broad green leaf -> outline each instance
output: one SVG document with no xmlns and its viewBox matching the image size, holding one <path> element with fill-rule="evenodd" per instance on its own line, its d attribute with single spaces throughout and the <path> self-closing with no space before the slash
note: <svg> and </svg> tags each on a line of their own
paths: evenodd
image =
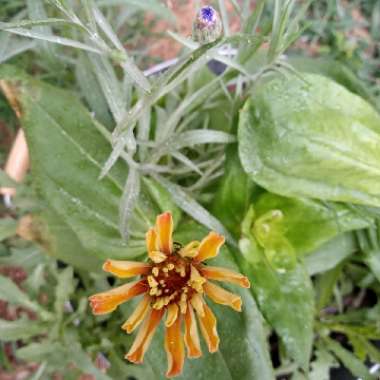
<svg viewBox="0 0 380 380">
<path fill-rule="evenodd" d="M 312 58 L 295 56 L 289 58 L 289 62 L 297 70 L 307 73 L 323 75 L 332 79 L 336 82 L 347 88 L 350 91 L 357 94 L 368 101 L 374 103 L 373 97 L 371 93 L 365 85 L 363 81 L 358 78 L 348 67 L 341 62 L 333 60 L 334 59 L 324 57 L 318 58 L 314 57 Z"/>
<path fill-rule="evenodd" d="M 26 293 L 19 289 L 15 283 L 10 279 L 6 277 L 0 275 L 0 299 L 8 302 L 14 305 L 22 306 L 35 312 L 42 316 L 43 318 L 48 319 L 51 317 L 49 313 L 42 308 L 38 303 L 31 300 Z"/>
<path fill-rule="evenodd" d="M 13 321 L 8 321 L 0 319 L 0 336 L 2 341 L 14 341 L 31 338 L 31 337 L 46 333 L 48 326 L 40 322 L 34 321 L 24 318 Z"/>
<path fill-rule="evenodd" d="M 263 250 L 259 245 L 252 233 L 253 219 L 252 213 L 248 213 L 243 225 L 244 236 L 240 241 L 239 246 L 244 258 L 241 261 L 244 270 L 251 280 L 252 284 L 251 289 L 256 299 L 261 312 L 280 337 L 288 353 L 303 369 L 307 371 L 313 340 L 314 302 L 314 295 L 311 281 L 304 266 L 301 262 L 295 264 L 293 269 L 277 271 L 270 264 Z"/>
<path fill-rule="evenodd" d="M 378 180 L 380 173 L 380 117 L 372 107 L 362 99 L 334 82 L 322 76 L 306 74 L 303 80 L 295 77 L 287 78 L 277 78 L 261 86 L 258 90 L 246 103 L 240 115 L 238 139 L 239 143 L 239 153 L 244 169 L 254 181 L 271 192 L 292 197 L 307 197 L 377 206 L 380 206 L 380 184 Z"/>
<path fill-rule="evenodd" d="M 269 193 L 264 193 L 257 201 L 254 206 L 255 212 L 255 217 L 259 218 L 263 215 L 271 211 L 278 210 L 282 213 L 281 226 L 284 235 L 295 249 L 298 254 L 306 254 L 316 249 L 337 235 L 347 231 L 359 229 L 367 227 L 374 221 L 371 218 L 358 215 L 342 204 L 324 203 L 317 200 L 302 198 L 288 198 Z M 302 234 L 299 233 L 302 228 Z"/>
<path fill-rule="evenodd" d="M 213 309 L 218 320 L 218 331 L 220 338 L 220 346 L 219 351 L 213 354 L 208 354 L 206 346 L 202 345 L 203 356 L 198 360 L 186 360 L 183 374 L 177 378 L 181 380 L 199 379 L 218 380 L 241 380 L 273 380 L 274 376 L 268 350 L 262 317 L 250 292 L 235 286 L 226 286 L 229 290 L 239 294 L 243 301 L 242 313 L 238 313 L 226 307 L 207 302 Z M 165 351 L 163 345 L 163 329 L 161 326 L 146 356 L 144 367 L 151 372 L 155 374 L 154 379 L 163 379 L 167 367 Z M 192 222 L 184 221 L 178 228 L 175 235 L 175 240 L 184 244 L 195 239 L 200 239 L 208 233 L 206 229 Z M 234 260 L 232 253 L 226 249 L 222 249 L 217 259 L 210 261 L 210 265 L 217 265 L 240 271 Z"/>
<path fill-rule="evenodd" d="M 11 218 L 4 218 L 0 219 L 0 241 L 6 239 L 15 235 L 17 228 L 17 221 Z"/>
<path fill-rule="evenodd" d="M 17 94 L 23 110 L 21 122 L 25 129 L 31 156 L 33 179 L 41 198 L 47 203 L 43 215 L 48 222 L 45 226 L 50 240 L 48 247 L 53 255 L 60 257 L 67 262 L 86 268 L 100 267 L 96 260 L 110 258 L 124 258 L 140 255 L 144 250 L 142 241 L 138 245 L 130 238 L 130 245 L 126 245 L 121 238 L 118 229 L 118 205 L 127 171 L 125 166 L 120 162 L 102 181 L 98 181 L 101 164 L 110 153 L 110 145 L 95 127 L 91 116 L 72 93 L 58 89 L 30 78 L 5 65 L 0 72 L 0 78 L 5 79 Z M 70 249 L 65 247 L 70 244 Z"/>
<path fill-rule="evenodd" d="M 231 146 L 227 147 L 226 158 L 225 172 L 214 198 L 212 210 L 214 215 L 225 225 L 234 236 L 237 239 L 240 235 L 240 229 L 241 223 L 251 202 L 252 195 L 256 185 L 248 178 L 243 169 L 238 158 L 236 146 Z"/>
<path fill-rule="evenodd" d="M 359 377 L 363 380 L 374 380 L 376 377 L 371 375 L 363 362 L 356 357 L 349 351 L 343 347 L 335 341 L 329 338 L 325 338 L 326 346 L 327 344 L 327 349 L 331 351 L 342 363 L 345 367 L 349 369 L 353 375 Z"/>
<path fill-rule="evenodd" d="M 351 233 L 347 233 L 340 235 L 329 241 L 305 257 L 305 264 L 309 275 L 314 275 L 318 273 L 325 272 L 332 269 L 343 261 L 348 257 L 358 250 L 357 244 L 354 235 Z"/>
</svg>

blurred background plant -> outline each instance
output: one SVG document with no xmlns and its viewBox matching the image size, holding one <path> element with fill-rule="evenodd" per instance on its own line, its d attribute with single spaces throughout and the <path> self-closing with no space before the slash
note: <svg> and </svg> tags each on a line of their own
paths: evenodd
<svg viewBox="0 0 380 380">
<path fill-rule="evenodd" d="M 237 115 L 251 89 L 278 73 L 289 76 L 298 71 L 323 73 L 365 98 L 379 109 L 380 25 L 380 3 L 376 1 L 259 1 L 215 1 L 213 5 L 220 11 L 226 36 L 212 44 L 200 46 L 190 39 L 192 18 L 202 1 L 116 0 L 80 1 L 1 0 L 0 5 L 0 62 L 9 64 L 1 69 L 0 78 L 20 90 L 19 102 L 26 111 L 37 110 L 26 122 L 31 124 L 28 141 L 35 156 L 34 173 L 18 186 L 13 209 L 0 208 L 0 233 L 0 379 L 161 379 L 153 358 L 143 368 L 132 366 L 121 359 L 131 340 L 117 328 L 123 321 L 125 308 L 114 316 L 95 319 L 90 315 L 86 300 L 88 295 L 106 288 L 110 280 L 99 272 L 101 261 L 108 257 L 121 258 L 139 257 L 144 251 L 144 234 L 158 212 L 171 209 L 179 226 L 179 237 L 193 231 L 187 214 L 206 227 L 225 233 L 232 247 L 237 247 L 239 219 L 227 226 L 214 198 L 218 184 L 232 160 L 228 152 L 234 149 Z M 379 353 L 371 342 L 378 339 L 378 281 L 362 263 L 378 268 L 376 239 L 370 231 L 358 233 L 359 248 L 352 248 L 352 238 L 343 238 L 350 254 L 358 253 L 346 261 L 346 252 L 333 264 L 326 265 L 326 255 L 310 257 L 307 266 L 317 292 L 315 341 L 309 379 L 328 379 L 331 370 L 343 363 L 357 377 L 370 378 L 363 361 L 380 362 Z M 299 362 L 290 357 L 276 335 L 272 333 L 270 353 L 277 378 L 304 379 Z M 0 94 L 0 162 L 4 163 L 19 123 L 5 97 Z M 177 64 L 160 76 L 150 67 L 167 60 Z M 48 163 L 44 140 L 49 138 L 56 158 Z M 261 326 L 259 340 L 269 334 L 269 325 Z M 60 124 L 56 132 L 48 115 L 54 115 Z M 10 180 L 1 170 L 0 184 L 5 187 Z M 301 297 L 314 297 L 307 287 Z M 60 149 L 61 135 L 69 136 Z M 269 368 L 263 353 L 263 368 Z M 120 233 L 129 240 L 127 245 L 120 237 Z M 219 77 L 211 72 L 221 68 Z M 213 362 L 208 356 L 204 367 Z M 72 99 L 76 93 L 82 103 Z M 242 347 L 231 345 L 233 352 Z"/>
</svg>

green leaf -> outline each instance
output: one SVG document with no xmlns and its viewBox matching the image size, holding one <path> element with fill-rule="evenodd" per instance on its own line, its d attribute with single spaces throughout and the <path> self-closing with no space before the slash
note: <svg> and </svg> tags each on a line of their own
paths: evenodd
<svg viewBox="0 0 380 380">
<path fill-rule="evenodd" d="M 39 248 L 35 246 L 23 248 L 15 248 L 11 249 L 11 256 L 0 257 L 0 265 L 21 266 L 28 271 L 33 269 L 39 264 L 46 261 L 46 257 L 42 253 Z"/>
<path fill-rule="evenodd" d="M 315 353 L 316 359 L 312 362 L 311 366 L 311 370 L 309 376 L 309 380 L 330 380 L 330 370 L 333 368 L 339 367 L 339 364 L 333 355 L 328 351 L 320 345 L 317 349 Z"/>
<path fill-rule="evenodd" d="M 354 235 L 351 233 L 346 233 L 336 237 L 324 244 L 315 251 L 305 257 L 305 264 L 309 275 L 314 275 L 318 273 L 325 272 L 334 268 L 352 254 L 357 251 L 357 244 Z"/>
<path fill-rule="evenodd" d="M 180 222 L 182 212 L 181 211 L 172 200 L 169 192 L 161 185 L 156 181 L 147 177 L 143 177 L 143 181 L 147 188 L 148 192 L 159 208 L 160 212 L 164 212 L 169 211 L 173 214 L 173 219 L 175 226 Z"/>
<path fill-rule="evenodd" d="M 16 356 L 21 359 L 27 361 L 36 362 L 40 362 L 48 360 L 51 366 L 58 365 L 65 365 L 67 362 L 66 357 L 66 353 L 63 345 L 57 342 L 53 343 L 45 340 L 40 343 L 32 343 L 28 345 L 18 349 L 16 352 Z"/>
<path fill-rule="evenodd" d="M 40 322 L 34 321 L 24 318 L 18 320 L 12 321 L 0 320 L 0 335 L 2 341 L 16 341 L 22 339 L 26 339 L 42 334 L 46 333 L 48 326 Z"/>
<path fill-rule="evenodd" d="M 269 193 L 265 193 L 259 198 L 255 204 L 255 216 L 259 217 L 273 210 L 279 210 L 283 215 L 281 221 L 281 225 L 284 235 L 295 249 L 298 254 L 306 254 L 316 249 L 337 235 L 344 232 L 368 227 L 373 221 L 371 218 L 358 215 L 345 206 L 341 204 L 324 203 L 317 200 L 302 198 L 288 198 Z M 302 227 L 302 234 L 299 233 Z"/>
<path fill-rule="evenodd" d="M 324 338 L 328 349 L 341 361 L 344 366 L 350 370 L 352 374 L 359 377 L 363 380 L 373 380 L 376 378 L 370 375 L 369 371 L 363 363 L 349 351 L 342 347 L 340 344 L 329 338 Z"/>
<path fill-rule="evenodd" d="M 64 306 L 65 302 L 69 301 L 70 295 L 74 292 L 75 288 L 75 282 L 73 275 L 73 267 L 67 267 L 58 274 L 57 285 L 55 291 L 55 300 L 54 307 L 56 314 L 62 316 L 64 310 Z"/>
<path fill-rule="evenodd" d="M 236 146 L 227 147 L 225 173 L 221 181 L 221 183 L 215 195 L 212 208 L 213 213 L 229 230 L 237 239 L 240 235 L 240 229 L 241 223 L 251 202 L 252 195 L 255 188 L 255 185 L 248 177 L 241 166 L 237 153 Z"/>
<path fill-rule="evenodd" d="M 1 241 L 10 237 L 11 237 L 16 234 L 17 226 L 17 221 L 11 218 L 4 218 L 0 219 L 0 241 Z"/>
<path fill-rule="evenodd" d="M 1 169 L 0 170 L 0 186 L 3 187 L 13 187 L 17 186 L 17 183 L 13 180 Z"/>
<path fill-rule="evenodd" d="M 144 251 L 144 242 L 131 239 L 128 246 L 122 241 L 118 229 L 118 208 L 127 169 L 120 161 L 102 181 L 98 181 L 101 164 L 110 153 L 111 148 L 101 133 L 95 128 L 93 118 L 72 93 L 58 89 L 24 75 L 9 66 L 3 65 L 0 74 L 0 78 L 4 79 L 15 92 L 23 110 L 21 122 L 25 130 L 31 156 L 33 180 L 39 194 L 46 203 L 42 215 L 46 222 L 42 232 L 47 241 L 46 246 L 51 253 L 69 263 L 87 269 L 100 268 L 99 259 L 135 257 Z"/>
<path fill-rule="evenodd" d="M 82 348 L 79 343 L 74 343 L 67 347 L 67 352 L 66 354 L 69 360 L 73 362 L 79 370 L 80 369 L 84 373 L 92 375 L 98 380 L 112 380 L 110 377 L 100 371 L 94 364 L 91 360 L 89 356 Z"/>
<path fill-rule="evenodd" d="M 14 305 L 22 306 L 35 312 L 39 314 L 43 317 L 48 318 L 50 317 L 49 313 L 44 310 L 39 304 L 29 299 L 28 295 L 19 289 L 13 281 L 6 277 L 0 275 L 0 299 L 8 302 Z"/>
<path fill-rule="evenodd" d="M 371 270 L 374 275 L 375 275 L 376 279 L 380 282 L 380 251 L 378 250 L 369 250 L 365 252 L 365 256 L 364 260 L 365 262 Z"/>
<path fill-rule="evenodd" d="M 313 341 L 314 301 L 314 295 L 311 281 L 302 263 L 296 263 L 293 269 L 276 271 L 268 261 L 265 254 L 252 233 L 253 215 L 248 213 L 243 225 L 244 238 L 239 241 L 240 249 L 244 257 L 241 261 L 245 272 L 252 281 L 252 291 L 264 316 L 281 338 L 288 353 L 303 369 L 307 371 Z"/>
<path fill-rule="evenodd" d="M 330 270 L 324 273 L 318 277 L 315 288 L 316 292 L 316 306 L 317 310 L 320 310 L 327 306 L 331 300 L 335 286 L 342 272 L 343 265 L 339 264 Z"/>
<path fill-rule="evenodd" d="M 318 58 L 314 57 L 312 58 L 295 56 L 289 58 L 289 61 L 292 66 L 298 70 L 307 73 L 318 74 L 323 75 L 332 79 L 336 82 L 347 88 L 350 91 L 360 96 L 368 101 L 372 104 L 376 103 L 371 93 L 366 86 L 364 82 L 357 77 L 349 68 L 341 62 L 333 60 L 334 59 L 324 57 Z"/>
<path fill-rule="evenodd" d="M 271 192 L 292 197 L 305 197 L 380 206 L 380 184 L 378 180 L 380 173 L 380 155 L 378 147 L 380 143 L 380 117 L 370 105 L 360 98 L 334 82 L 322 76 L 306 74 L 303 81 L 295 77 L 287 78 L 277 78 L 261 86 L 255 94 L 246 103 L 240 115 L 238 139 L 239 143 L 239 153 L 244 169 L 254 181 Z"/>
<path fill-rule="evenodd" d="M 273 380 L 274 376 L 270 359 L 262 317 L 250 292 L 245 289 L 241 289 L 236 286 L 225 286 L 229 290 L 239 294 L 242 298 L 243 303 L 242 312 L 238 313 L 226 307 L 209 303 L 216 315 L 218 322 L 218 331 L 220 338 L 220 346 L 219 351 L 213 354 L 208 354 L 206 346 L 202 346 L 203 356 L 198 360 L 186 360 L 183 375 L 178 377 L 179 380 L 191 380 L 195 377 L 200 379 L 217 380 L 221 379 L 226 380 Z M 155 379 L 164 379 L 164 374 L 166 370 L 166 361 L 163 343 L 163 328 L 161 327 L 153 341 L 145 360 L 145 368 L 155 374 Z M 175 235 L 175 240 L 184 244 L 195 239 L 200 239 L 207 234 L 207 230 L 193 222 L 185 221 L 178 228 Z M 216 265 L 226 267 L 236 271 L 240 271 L 234 260 L 233 254 L 228 249 L 222 249 L 217 259 L 210 261 L 210 265 Z"/>
</svg>

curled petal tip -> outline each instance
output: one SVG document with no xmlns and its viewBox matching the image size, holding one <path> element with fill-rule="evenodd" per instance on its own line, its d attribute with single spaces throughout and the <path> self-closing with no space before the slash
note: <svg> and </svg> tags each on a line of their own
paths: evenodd
<svg viewBox="0 0 380 380">
<path fill-rule="evenodd" d="M 223 245 L 225 241 L 225 237 L 215 232 L 211 232 L 202 240 L 198 249 L 198 253 L 195 259 L 198 262 L 200 262 L 217 256 L 222 245 Z"/>
</svg>

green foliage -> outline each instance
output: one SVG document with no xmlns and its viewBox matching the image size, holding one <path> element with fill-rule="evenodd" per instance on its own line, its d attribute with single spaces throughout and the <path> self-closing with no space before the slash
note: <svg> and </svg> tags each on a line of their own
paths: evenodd
<svg viewBox="0 0 380 380">
<path fill-rule="evenodd" d="M 239 131 L 239 153 L 244 169 L 254 181 L 268 190 L 282 195 L 299 197 L 303 196 L 328 200 L 357 203 L 376 206 L 380 205 L 377 175 L 380 168 L 380 160 L 378 152 L 380 116 L 369 104 L 332 81 L 318 75 L 305 75 L 303 80 L 294 78 L 290 79 L 278 78 L 262 86 L 246 104 L 240 118 Z"/>
<path fill-rule="evenodd" d="M 11 343 L 19 360 L 41 363 L 31 380 L 52 378 L 53 373 L 64 373 L 65 379 L 76 379 L 85 372 L 101 380 L 122 379 L 132 376 L 138 380 L 162 380 L 166 365 L 161 325 L 142 366 L 131 365 L 122 358 L 133 340 L 119 329 L 133 309 L 133 301 L 107 316 L 91 317 L 87 296 L 110 288 L 106 277 L 98 272 L 105 258 L 145 260 L 145 233 L 160 212 L 171 211 L 175 221 L 175 240 L 184 244 L 215 230 L 227 237 L 227 245 L 211 263 L 245 273 L 251 281 L 251 290 L 227 286 L 243 298 L 243 311 L 238 314 L 222 306 L 213 306 L 221 339 L 220 350 L 214 354 L 204 353 L 200 360 L 187 360 L 181 379 L 273 379 L 284 375 L 293 379 L 328 380 L 332 369 L 342 365 L 364 380 L 373 379 L 364 362 L 380 362 L 380 352 L 373 342 L 380 339 L 378 322 L 380 282 L 379 114 L 372 107 L 379 106 L 375 81 L 376 49 L 371 62 L 366 63 L 365 47 L 351 46 L 347 35 L 347 12 L 354 10 L 353 5 L 327 0 L 312 3 L 289 0 L 257 1 L 254 12 L 250 12 L 250 1 L 231 1 L 243 28 L 236 34 L 230 26 L 231 14 L 223 1 L 217 1 L 226 35 L 205 47 L 170 30 L 169 35 L 184 46 L 176 64 L 159 74 L 139 69 L 152 59 L 133 49 L 146 34 L 147 19 L 141 9 L 172 22 L 174 14 L 159 1 L 112 0 L 102 1 L 27 0 L 0 7 L 0 62 L 11 60 L 12 64 L 0 67 L 0 81 L 11 104 L 18 103 L 21 109 L 20 125 L 25 129 L 31 156 L 32 172 L 26 183 L 17 186 L 16 209 L 0 211 L 0 269 L 6 271 L 22 266 L 28 277 L 18 285 L 5 275 L 0 275 L 0 299 L 21 317 L 15 320 L 0 319 L 0 346 Z M 307 41 L 320 41 L 319 52 L 331 45 L 323 58 L 283 55 L 303 32 Z M 365 4 L 359 10 L 372 17 L 371 38 L 378 38 L 379 6 Z M 32 228 L 18 233 L 35 242 L 28 242 L 14 235 L 19 222 L 25 229 L 23 215 L 32 212 Z M 225 69 L 218 77 L 207 68 L 211 60 L 225 64 Z M 111 364 L 106 373 L 98 368 L 95 361 L 104 355 Z M 0 169 L 0 186 L 16 185 Z M 2 107 L 0 118 L 15 123 Z M 0 365 L 11 367 L 5 356 L 0 354 Z M 271 357 L 280 362 L 274 370 Z M 366 82 L 355 75 L 360 71 Z M 46 250 L 54 259 L 40 253 Z"/>
<path fill-rule="evenodd" d="M 289 354 L 304 370 L 308 369 L 313 341 L 314 299 L 313 289 L 311 281 L 302 262 L 297 263 L 290 269 L 278 269 L 274 267 L 252 232 L 254 219 L 252 210 L 245 216 L 243 231 L 243 237 L 240 241 L 239 246 L 244 259 L 241 261 L 245 271 L 254 285 L 252 291 L 264 316 L 273 327 L 282 340 Z M 276 250 L 275 254 L 282 254 Z"/>
</svg>

